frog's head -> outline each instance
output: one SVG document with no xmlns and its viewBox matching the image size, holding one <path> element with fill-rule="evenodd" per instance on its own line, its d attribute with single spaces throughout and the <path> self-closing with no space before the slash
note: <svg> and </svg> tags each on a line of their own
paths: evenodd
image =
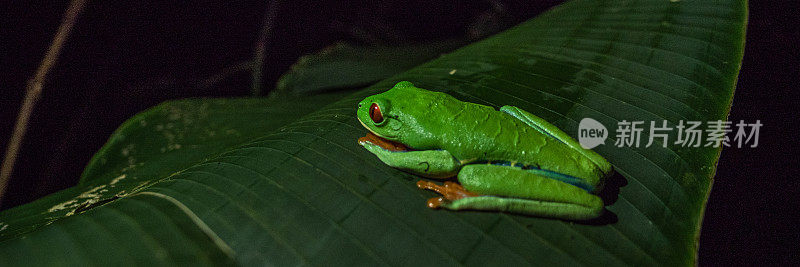
<svg viewBox="0 0 800 267">
<path fill-rule="evenodd" d="M 363 142 L 370 142 L 391 150 L 403 150 L 407 147 L 414 149 L 423 149 L 430 146 L 434 137 L 429 131 L 431 124 L 430 118 L 431 108 L 444 94 L 425 90 L 415 87 L 411 82 L 403 81 L 398 83 L 391 89 L 383 93 L 370 96 L 360 102 L 357 111 L 357 117 L 361 124 L 370 131 L 373 136 L 369 135 L 359 140 Z"/>
</svg>

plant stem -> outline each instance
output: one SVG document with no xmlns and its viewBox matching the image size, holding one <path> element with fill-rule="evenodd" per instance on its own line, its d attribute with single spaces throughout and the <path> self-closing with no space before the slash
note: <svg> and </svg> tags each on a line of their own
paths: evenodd
<svg viewBox="0 0 800 267">
<path fill-rule="evenodd" d="M 242 71 L 247 71 L 252 69 L 254 64 L 252 60 L 248 59 L 248 60 L 237 62 L 233 65 L 224 68 L 215 74 L 200 80 L 197 83 L 197 87 L 203 89 L 207 89 L 228 78 L 233 75 L 238 73 Z"/>
<path fill-rule="evenodd" d="M 252 71 L 252 84 L 251 88 L 253 96 L 261 95 L 262 91 L 262 79 L 263 71 L 262 71 L 264 63 L 266 47 L 267 43 L 272 32 L 273 25 L 279 6 L 279 2 L 276 0 L 272 0 L 267 7 L 266 13 L 259 37 L 255 45 Z"/>
<path fill-rule="evenodd" d="M 68 37 L 79 15 L 85 7 L 86 0 L 72 0 L 64 15 L 61 23 L 46 53 L 35 74 L 28 82 L 26 88 L 26 93 L 15 124 L 4 158 L 0 171 L 0 203 L 1 203 L 16 161 L 24 136 L 26 132 L 29 120 L 36 104 L 41 94 L 46 77 L 58 58 L 64 43 Z"/>
</svg>

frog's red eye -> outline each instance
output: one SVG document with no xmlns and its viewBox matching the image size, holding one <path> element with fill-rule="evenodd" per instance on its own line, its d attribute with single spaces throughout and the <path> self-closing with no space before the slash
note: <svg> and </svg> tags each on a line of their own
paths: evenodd
<svg viewBox="0 0 800 267">
<path fill-rule="evenodd" d="M 369 115 L 371 119 L 372 119 L 374 123 L 379 123 L 383 122 L 384 119 L 380 108 L 377 104 L 378 103 L 372 103 L 372 104 L 369 109 Z"/>
</svg>

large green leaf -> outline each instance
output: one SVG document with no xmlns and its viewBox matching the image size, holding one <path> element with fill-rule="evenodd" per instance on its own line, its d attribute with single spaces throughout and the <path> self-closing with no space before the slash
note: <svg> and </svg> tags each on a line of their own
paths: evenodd
<svg viewBox="0 0 800 267">
<path fill-rule="evenodd" d="M 0 214 L 0 263 L 25 263 L 31 257 L 42 263 L 74 262 L 109 263 L 129 260 L 171 262 L 186 260 L 217 262 L 233 257 L 239 264 L 374 264 L 411 265 L 504 264 L 691 265 L 695 261 L 700 222 L 720 148 L 682 148 L 678 146 L 614 147 L 615 136 L 595 150 L 608 158 L 619 174 L 610 186 L 609 211 L 615 215 L 589 224 L 488 212 L 453 212 L 427 209 L 423 200 L 434 195 L 413 186 L 418 177 L 387 167 L 354 141 L 366 132 L 354 118 L 355 104 L 364 97 L 387 89 L 399 80 L 408 80 L 423 88 L 447 92 L 463 100 L 494 106 L 515 105 L 540 116 L 573 135 L 581 118 L 592 117 L 613 130 L 619 121 L 705 121 L 726 120 L 743 51 L 746 5 L 745 1 L 658 1 L 571 1 L 517 27 L 461 49 L 344 98 L 278 129 L 274 119 L 290 120 L 312 109 L 309 105 L 268 117 L 261 113 L 284 111 L 293 102 L 268 100 L 193 100 L 182 104 L 177 116 L 168 111 L 173 102 L 132 118 L 116 133 L 86 169 L 80 185 Z M 168 122 L 194 126 L 184 129 Z"/>
<path fill-rule="evenodd" d="M 232 251 L 211 231 L 182 203 L 167 195 L 139 191 L 147 186 L 173 174 L 280 127 L 342 97 L 342 93 L 295 99 L 199 99 L 171 101 L 152 108 L 128 120 L 111 137 L 109 141 L 94 157 L 85 170 L 79 185 L 51 195 L 32 203 L 5 211 L 0 216 L 0 240 L 17 239 L 0 246 L 0 264 L 7 262 L 28 263 L 27 258 L 33 256 L 41 264 L 68 263 L 75 265 L 90 263 L 108 264 L 125 262 L 129 260 L 142 264 L 166 264 L 178 262 L 193 264 L 230 262 Z M 93 208 L 107 203 L 112 203 L 97 209 Z"/>
</svg>

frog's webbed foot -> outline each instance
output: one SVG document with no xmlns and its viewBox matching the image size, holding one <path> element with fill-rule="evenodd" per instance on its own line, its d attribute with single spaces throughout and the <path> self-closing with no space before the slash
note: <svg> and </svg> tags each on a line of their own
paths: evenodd
<svg viewBox="0 0 800 267">
<path fill-rule="evenodd" d="M 447 202 L 451 202 L 457 200 L 468 197 L 473 197 L 478 196 L 478 194 L 468 191 L 459 184 L 451 181 L 445 181 L 442 186 L 430 181 L 421 180 L 417 182 L 418 188 L 423 189 L 431 190 L 436 192 L 442 195 L 442 196 L 428 199 L 427 206 L 431 208 L 439 208 L 443 204 Z"/>
</svg>

